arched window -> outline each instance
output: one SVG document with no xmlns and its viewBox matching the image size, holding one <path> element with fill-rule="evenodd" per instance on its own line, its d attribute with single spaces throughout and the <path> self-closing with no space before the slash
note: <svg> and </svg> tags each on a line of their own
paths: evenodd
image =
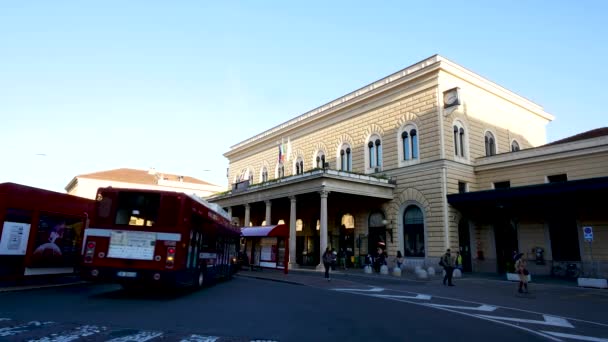
<svg viewBox="0 0 608 342">
<path fill-rule="evenodd" d="M 316 168 L 323 168 L 325 163 L 325 153 L 322 151 L 318 151 L 316 156 L 315 161 Z"/>
<path fill-rule="evenodd" d="M 367 145 L 368 149 L 367 157 L 368 161 L 368 168 L 373 172 L 378 172 L 374 169 L 381 168 L 382 164 L 382 143 L 380 137 L 376 135 L 372 135 L 369 140 Z"/>
<path fill-rule="evenodd" d="M 485 152 L 486 156 L 492 156 L 496 154 L 496 145 L 494 135 L 490 132 L 489 131 L 485 133 Z"/>
<path fill-rule="evenodd" d="M 355 228 L 355 226 L 354 217 L 350 214 L 344 214 L 341 219 L 341 225 L 342 225 L 347 229 L 351 229 Z"/>
<path fill-rule="evenodd" d="M 520 147 L 517 141 L 515 140 L 513 140 L 511 144 L 511 150 L 512 152 L 516 152 L 520 150 Z"/>
<path fill-rule="evenodd" d="M 400 137 L 399 154 L 400 152 L 400 161 L 401 163 L 414 161 L 418 159 L 419 154 L 418 145 L 418 131 L 414 125 L 406 125 L 402 130 Z"/>
<path fill-rule="evenodd" d="M 424 218 L 421 210 L 418 206 L 412 205 L 407 207 L 403 214 L 404 240 L 404 256 L 421 257 L 425 257 L 424 234 Z"/>
<path fill-rule="evenodd" d="M 454 123 L 453 129 L 453 133 L 454 151 L 456 157 L 465 158 L 466 152 L 465 154 L 466 142 L 465 131 L 464 126 L 458 121 Z"/>
<path fill-rule="evenodd" d="M 253 184 L 254 180 L 254 173 L 255 172 L 251 171 L 249 173 L 249 179 L 248 177 L 249 183 L 249 184 Z"/>
<path fill-rule="evenodd" d="M 296 231 L 302 231 L 303 229 L 303 221 L 301 219 L 297 219 L 296 222 Z"/>
<path fill-rule="evenodd" d="M 276 170 L 275 172 L 276 178 L 281 178 L 285 176 L 285 171 L 283 162 L 279 162 L 278 164 L 277 162 Z"/>
<path fill-rule="evenodd" d="M 340 170 L 345 171 L 352 171 L 352 155 L 350 146 L 347 144 L 343 144 L 339 152 L 340 166 Z"/>
<path fill-rule="evenodd" d="M 260 181 L 263 182 L 267 182 L 268 180 L 268 172 L 266 167 L 264 166 L 261 171 L 260 176 Z"/>
<path fill-rule="evenodd" d="M 303 174 L 304 170 L 303 165 L 303 161 L 302 157 L 298 157 L 295 162 L 294 165 L 295 174 L 298 175 Z"/>
</svg>

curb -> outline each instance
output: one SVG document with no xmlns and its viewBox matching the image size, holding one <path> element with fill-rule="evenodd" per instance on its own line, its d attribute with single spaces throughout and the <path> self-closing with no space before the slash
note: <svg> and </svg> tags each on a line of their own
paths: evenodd
<svg viewBox="0 0 608 342">
<path fill-rule="evenodd" d="M 0 288 L 0 293 L 15 292 L 29 291 L 34 290 L 50 288 L 61 287 L 73 286 L 77 285 L 90 284 L 89 282 L 85 281 L 77 281 L 75 282 L 56 284 L 40 285 L 22 286 L 8 287 Z"/>
<path fill-rule="evenodd" d="M 286 280 L 270 278 L 266 277 L 256 276 L 244 275 L 240 274 L 236 274 L 235 276 L 240 277 L 256 279 L 263 280 L 285 283 L 293 285 L 306 286 L 306 284 L 298 282 Z"/>
</svg>

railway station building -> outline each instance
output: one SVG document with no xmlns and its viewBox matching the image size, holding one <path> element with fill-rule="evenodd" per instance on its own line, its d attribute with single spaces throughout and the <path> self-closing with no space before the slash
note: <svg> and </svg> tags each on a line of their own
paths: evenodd
<svg viewBox="0 0 608 342">
<path fill-rule="evenodd" d="M 228 179 L 229 190 L 208 198 L 230 212 L 234 225 L 259 226 L 284 223 L 289 226 L 289 268 L 317 266 L 326 247 L 347 252 L 349 261 L 360 260 L 380 247 L 386 250 L 391 262 L 399 250 L 404 256 L 408 267 L 435 266 L 447 247 L 462 253 L 465 272 L 507 272 L 512 265 L 512 253 L 517 250 L 529 256 L 531 272 L 548 275 L 557 263 L 576 262 L 582 269 L 602 277 L 608 276 L 608 128 L 601 128 L 548 144 L 546 140 L 546 127 L 555 118 L 540 106 L 439 55 L 435 55 L 233 145 L 224 155 L 229 161 Z"/>
</svg>

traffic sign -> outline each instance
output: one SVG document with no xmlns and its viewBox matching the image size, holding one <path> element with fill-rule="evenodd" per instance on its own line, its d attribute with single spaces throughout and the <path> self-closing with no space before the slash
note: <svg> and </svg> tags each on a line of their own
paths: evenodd
<svg viewBox="0 0 608 342">
<path fill-rule="evenodd" d="M 593 230 L 591 226 L 584 226 L 583 229 L 584 237 L 585 241 L 590 242 L 594 241 L 593 240 Z"/>
</svg>

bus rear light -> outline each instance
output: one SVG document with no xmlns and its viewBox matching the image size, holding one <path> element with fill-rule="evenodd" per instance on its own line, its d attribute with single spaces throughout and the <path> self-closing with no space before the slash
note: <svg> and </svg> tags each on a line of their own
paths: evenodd
<svg viewBox="0 0 608 342">
<path fill-rule="evenodd" d="M 176 251 L 175 247 L 168 247 L 167 250 L 166 264 L 166 268 L 173 268 L 174 264 L 175 255 Z"/>
<path fill-rule="evenodd" d="M 92 241 L 88 241 L 86 245 L 86 249 L 84 258 L 84 262 L 87 263 L 92 263 L 95 252 L 96 242 Z"/>
<path fill-rule="evenodd" d="M 98 255 L 99 258 L 104 258 L 105 257 L 105 253 L 103 252 L 99 252 Z"/>
<path fill-rule="evenodd" d="M 161 276 L 159 273 L 155 273 L 153 276 L 153 279 L 157 281 L 160 280 Z"/>
</svg>

